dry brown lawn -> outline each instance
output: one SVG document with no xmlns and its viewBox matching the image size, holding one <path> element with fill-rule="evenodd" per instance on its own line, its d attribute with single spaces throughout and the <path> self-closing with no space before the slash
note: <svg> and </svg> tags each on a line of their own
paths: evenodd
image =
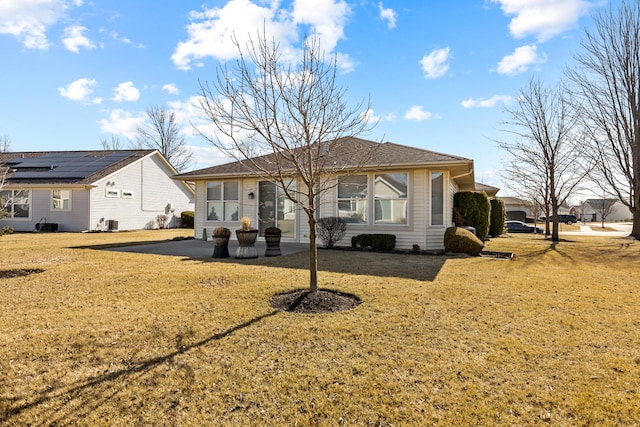
<svg viewBox="0 0 640 427">
<path fill-rule="evenodd" d="M 105 234 L 17 234 L 2 237 L 1 270 L 33 270 L 29 275 L 0 278 L 0 425 L 17 426 L 71 425 L 112 426 L 147 425 L 302 425 L 471 425 L 638 426 L 640 419 L 640 243 L 626 239 L 583 237 L 553 245 L 542 237 L 530 235 L 493 239 L 487 249 L 517 253 L 515 261 L 480 258 L 320 251 L 320 286 L 359 295 L 363 303 L 351 311 L 310 316 L 273 310 L 267 300 L 275 293 L 307 286 L 306 254 L 239 262 L 230 262 L 73 248 L 109 243 L 167 239 L 188 232 L 176 230 Z"/>
</svg>

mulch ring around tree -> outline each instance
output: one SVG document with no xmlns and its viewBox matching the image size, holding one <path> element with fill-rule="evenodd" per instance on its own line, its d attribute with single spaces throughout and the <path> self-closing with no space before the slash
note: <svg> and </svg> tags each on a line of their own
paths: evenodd
<svg viewBox="0 0 640 427">
<path fill-rule="evenodd" d="M 40 273 L 44 271 L 40 269 L 15 269 L 11 270 L 0 270 L 0 279 L 7 278 L 11 278 L 27 276 L 31 274 Z"/>
<path fill-rule="evenodd" d="M 284 311 L 299 313 L 324 313 L 342 311 L 352 309 L 361 304 L 361 299 L 354 295 L 327 289 L 320 289 L 316 292 L 312 292 L 308 289 L 299 289 L 276 294 L 270 298 L 270 305 L 275 308 Z"/>
</svg>

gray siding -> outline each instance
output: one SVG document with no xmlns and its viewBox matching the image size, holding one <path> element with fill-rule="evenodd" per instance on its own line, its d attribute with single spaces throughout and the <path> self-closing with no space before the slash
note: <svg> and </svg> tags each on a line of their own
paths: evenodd
<svg viewBox="0 0 640 427">
<path fill-rule="evenodd" d="M 72 209 L 69 211 L 55 211 L 51 209 L 52 190 L 57 189 L 68 189 L 70 188 L 53 187 L 45 189 L 37 189 L 31 190 L 31 194 L 30 219 L 6 219 L 0 220 L 0 227 L 7 226 L 11 226 L 17 231 L 33 231 L 38 223 L 43 222 L 58 224 L 58 231 L 75 232 L 86 230 L 88 229 L 88 207 L 89 191 L 82 189 L 72 189 L 71 196 L 71 205 Z"/>
</svg>

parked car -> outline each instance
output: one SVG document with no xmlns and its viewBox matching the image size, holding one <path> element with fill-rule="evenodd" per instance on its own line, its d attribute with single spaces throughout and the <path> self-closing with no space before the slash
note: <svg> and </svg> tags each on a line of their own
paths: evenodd
<svg viewBox="0 0 640 427">
<path fill-rule="evenodd" d="M 506 225 L 508 233 L 543 233 L 543 231 L 540 227 L 536 227 L 528 225 L 521 221 L 511 220 L 506 221 Z"/>
<path fill-rule="evenodd" d="M 558 216 L 558 221 L 561 223 L 566 223 L 566 224 L 570 225 L 577 222 L 577 219 L 575 215 L 565 214 L 561 214 L 559 215 Z M 551 223 L 554 219 L 554 217 L 550 215 L 549 220 Z M 540 220 L 544 221 L 545 217 L 543 215 L 541 218 L 540 216 Z"/>
</svg>

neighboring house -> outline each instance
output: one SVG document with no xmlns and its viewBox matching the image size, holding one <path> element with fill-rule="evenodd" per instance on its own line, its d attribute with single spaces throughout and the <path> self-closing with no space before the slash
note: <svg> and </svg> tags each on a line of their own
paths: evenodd
<svg viewBox="0 0 640 427">
<path fill-rule="evenodd" d="M 528 218 L 536 218 L 536 212 L 534 212 L 534 204 L 525 200 L 515 197 L 510 197 L 499 197 L 503 201 L 505 205 L 505 209 L 507 220 L 515 220 L 524 221 Z"/>
<path fill-rule="evenodd" d="M 482 183 L 476 182 L 475 185 L 475 190 L 478 191 L 484 191 L 490 199 L 495 199 L 497 196 L 498 191 L 499 193 L 500 188 L 492 186 Z"/>
<path fill-rule="evenodd" d="M 603 213 L 605 217 L 604 221 L 608 222 L 627 221 L 632 221 L 633 215 L 627 206 L 626 206 L 617 199 L 587 199 L 581 206 L 582 220 L 586 222 L 598 222 L 602 221 Z"/>
<path fill-rule="evenodd" d="M 0 192 L 0 202 L 9 213 L 9 217 L 0 219 L 0 227 L 11 226 L 17 231 L 47 230 L 51 231 L 122 230 L 153 228 L 159 215 L 166 215 L 170 226 L 175 226 L 183 210 L 194 210 L 194 191 L 189 185 L 172 179 L 176 171 L 157 150 L 133 150 L 44 152 L 12 152 L 0 153 L 0 163 L 10 170 L 4 186 Z"/>
<path fill-rule="evenodd" d="M 339 216 L 347 220 L 347 233 L 339 244 L 348 245 L 352 236 L 364 233 L 387 233 L 396 235 L 398 248 L 411 248 L 414 243 L 425 249 L 442 249 L 445 229 L 452 225 L 453 196 L 456 192 L 474 190 L 473 161 L 469 159 L 391 143 L 378 143 L 357 138 L 343 138 L 330 154 L 332 171 L 325 177 L 336 185 L 321 195 L 317 217 Z M 175 179 L 195 183 L 196 193 L 195 218 L 195 237 L 209 237 L 216 226 L 224 226 L 234 230 L 240 227 L 240 218 L 247 215 L 259 229 L 261 237 L 267 226 L 276 226 L 282 229 L 282 241 L 309 242 L 309 230 L 306 214 L 284 196 L 283 190 L 274 183 L 263 180 L 241 162 L 232 162 L 177 175 Z M 375 150 L 362 169 L 354 173 L 347 173 L 350 165 L 357 164 L 356 158 L 363 153 L 370 153 Z M 275 167 L 274 154 L 255 158 L 263 164 Z M 291 172 L 295 186 L 303 184 Z"/>
</svg>

